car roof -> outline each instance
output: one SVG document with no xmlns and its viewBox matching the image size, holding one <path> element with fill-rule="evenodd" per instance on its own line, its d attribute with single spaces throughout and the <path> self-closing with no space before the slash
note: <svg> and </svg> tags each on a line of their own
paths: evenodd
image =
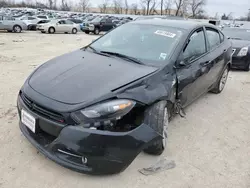
<svg viewBox="0 0 250 188">
<path fill-rule="evenodd" d="M 185 20 L 174 20 L 162 19 L 158 18 L 160 19 L 154 19 L 138 20 L 133 21 L 133 23 L 146 24 L 150 25 L 154 25 L 165 26 L 174 27 L 186 30 L 190 30 L 200 26 L 205 26 L 214 27 L 214 25 L 207 23 L 195 21 Z M 132 23 L 131 21 L 130 23 Z"/>
</svg>

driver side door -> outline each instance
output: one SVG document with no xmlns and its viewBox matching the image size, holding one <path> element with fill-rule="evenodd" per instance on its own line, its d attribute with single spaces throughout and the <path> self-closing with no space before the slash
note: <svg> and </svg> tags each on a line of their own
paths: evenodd
<svg viewBox="0 0 250 188">
<path fill-rule="evenodd" d="M 180 55 L 181 59 L 179 63 L 177 70 L 178 90 L 178 97 L 180 100 L 182 106 L 184 107 L 188 105 L 207 91 L 207 88 L 209 84 L 206 80 L 208 72 L 206 66 L 210 61 L 211 56 L 209 56 L 207 47 L 205 31 L 203 27 L 197 29 L 189 35 L 189 37 Z"/>
</svg>

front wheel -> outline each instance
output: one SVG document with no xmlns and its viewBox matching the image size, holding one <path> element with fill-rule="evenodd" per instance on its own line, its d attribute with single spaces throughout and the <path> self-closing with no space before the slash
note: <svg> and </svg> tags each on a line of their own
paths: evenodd
<svg viewBox="0 0 250 188">
<path fill-rule="evenodd" d="M 97 35 L 99 35 L 100 31 L 100 29 L 99 28 L 95 28 L 94 30 L 94 34 Z"/>
<path fill-rule="evenodd" d="M 75 28 L 72 29 L 72 34 L 77 34 L 77 29 Z"/>
<path fill-rule="evenodd" d="M 147 109 L 145 110 L 144 123 L 148 125 L 159 134 L 162 135 L 162 139 L 158 140 L 157 140 L 147 147 L 144 151 L 145 152 L 149 154 L 155 155 L 159 155 L 162 154 L 162 153 L 166 147 L 167 139 L 168 118 L 168 116 L 167 101 L 161 101 L 154 104 Z"/>
<path fill-rule="evenodd" d="M 226 83 L 228 76 L 229 71 L 229 67 L 227 66 L 223 72 L 222 76 L 221 76 L 219 81 L 216 85 L 214 89 L 211 90 L 211 92 L 217 94 L 222 92 L 226 84 Z"/>
<path fill-rule="evenodd" d="M 50 27 L 48 31 L 50 34 L 54 34 L 55 32 L 55 28 L 54 27 Z"/>
<path fill-rule="evenodd" d="M 16 33 L 21 33 L 22 29 L 19 25 L 15 25 L 13 28 L 13 31 Z"/>
</svg>

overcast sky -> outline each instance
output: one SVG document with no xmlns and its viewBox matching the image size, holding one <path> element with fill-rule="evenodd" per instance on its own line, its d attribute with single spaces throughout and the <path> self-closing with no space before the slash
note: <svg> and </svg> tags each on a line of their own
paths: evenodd
<svg viewBox="0 0 250 188">
<path fill-rule="evenodd" d="M 224 13 L 228 14 L 231 12 L 233 13 L 232 16 L 235 17 L 245 16 L 247 14 L 248 10 L 250 7 L 250 0 L 206 0 L 207 2 L 206 8 L 205 8 L 207 13 L 211 16 L 214 16 L 217 12 L 220 16 L 221 15 Z M 93 5 L 97 5 L 97 4 L 102 2 L 104 0 L 91 0 L 91 2 Z M 138 2 L 140 2 L 140 0 L 128 0 L 129 3 Z"/>
</svg>

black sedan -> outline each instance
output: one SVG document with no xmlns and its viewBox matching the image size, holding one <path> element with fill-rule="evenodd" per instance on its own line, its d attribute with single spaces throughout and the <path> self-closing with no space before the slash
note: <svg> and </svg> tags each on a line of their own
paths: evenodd
<svg viewBox="0 0 250 188">
<path fill-rule="evenodd" d="M 241 69 L 247 71 L 249 71 L 250 69 L 250 29 L 236 28 L 226 28 L 222 30 L 227 37 L 231 39 L 232 43 L 233 51 L 232 64 L 232 68 Z"/>
<path fill-rule="evenodd" d="M 219 93 L 224 89 L 231 64 L 231 58 L 232 50 L 230 41 L 213 25 L 184 21 L 160 20 L 142 20 L 124 24 L 99 38 L 91 44 L 80 49 L 53 59 L 38 67 L 28 78 L 21 89 L 18 96 L 17 105 L 20 118 L 20 129 L 30 142 L 44 155 L 61 165 L 76 171 L 91 174 L 111 174 L 123 171 L 142 150 L 150 154 L 159 155 L 165 150 L 168 123 L 172 116 L 178 113 L 182 114 L 183 109 L 203 94 L 209 91 Z"/>
</svg>

